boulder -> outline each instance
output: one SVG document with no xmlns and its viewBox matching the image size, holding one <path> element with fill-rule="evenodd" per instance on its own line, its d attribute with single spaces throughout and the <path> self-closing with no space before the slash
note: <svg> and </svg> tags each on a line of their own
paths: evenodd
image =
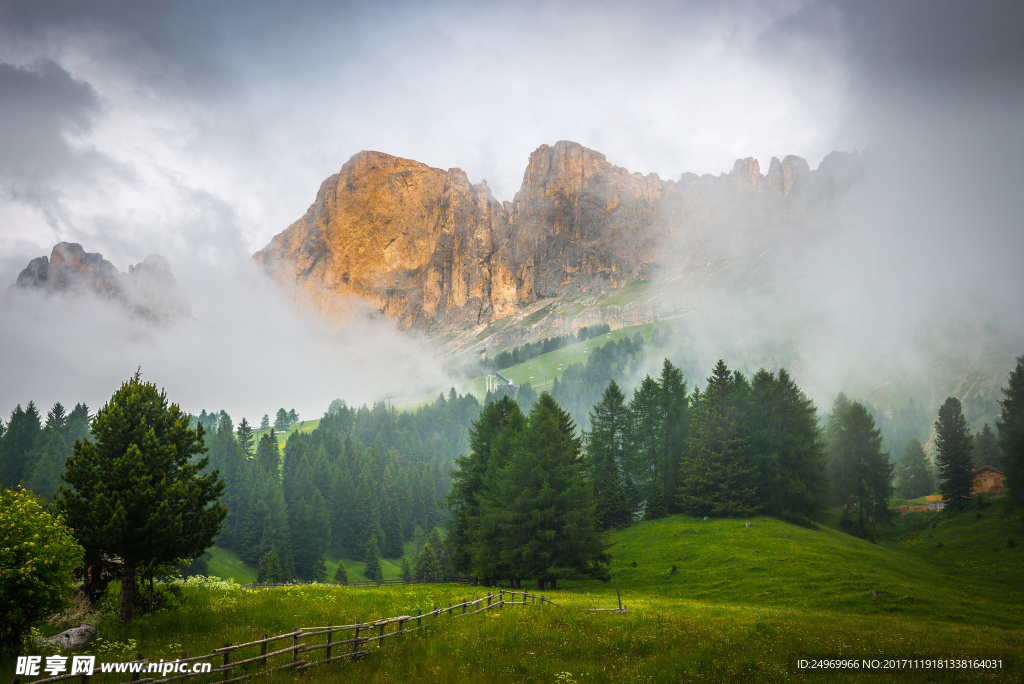
<svg viewBox="0 0 1024 684">
<path fill-rule="evenodd" d="M 80 650 L 84 648 L 95 639 L 98 633 L 96 627 L 90 624 L 82 623 L 75 627 L 48 638 L 37 638 L 37 643 L 41 645 L 55 646 L 64 652 Z"/>
</svg>

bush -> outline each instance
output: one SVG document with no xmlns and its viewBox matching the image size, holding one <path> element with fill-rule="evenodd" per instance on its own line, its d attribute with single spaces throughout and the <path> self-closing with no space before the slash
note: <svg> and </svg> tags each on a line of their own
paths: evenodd
<svg viewBox="0 0 1024 684">
<path fill-rule="evenodd" d="M 33 623 L 63 608 L 77 583 L 72 573 L 83 564 L 84 552 L 60 517 L 45 510 L 41 499 L 25 489 L 13 490 L 0 488 L 0 648 L 17 643 L 24 631 Z"/>
</svg>

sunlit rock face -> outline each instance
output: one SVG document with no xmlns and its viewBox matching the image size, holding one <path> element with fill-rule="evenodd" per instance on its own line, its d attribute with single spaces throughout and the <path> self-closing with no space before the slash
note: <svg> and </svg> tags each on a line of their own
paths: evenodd
<svg viewBox="0 0 1024 684">
<path fill-rule="evenodd" d="M 16 297 L 19 292 L 39 292 L 50 295 L 76 296 L 88 293 L 122 304 L 135 316 L 150 322 L 166 322 L 191 315 L 191 305 L 180 291 L 166 258 L 152 253 L 137 265 L 130 265 L 127 273 L 120 273 L 112 263 L 104 259 L 101 253 L 87 253 L 80 244 L 63 242 L 55 245 L 49 257 L 43 256 L 33 259 L 19 275 L 15 283 L 8 290 L 7 297 Z"/>
<path fill-rule="evenodd" d="M 495 200 L 484 180 L 474 185 L 460 168 L 444 170 L 378 152 L 359 152 L 323 184 L 308 212 L 253 256 L 288 294 L 331 316 L 343 316 L 355 302 L 364 302 L 402 326 L 429 330 L 464 329 L 511 315 L 522 305 L 542 299 L 570 296 L 616 288 L 637 280 L 657 279 L 713 252 L 733 249 L 737 243 L 771 234 L 773 225 L 789 225 L 805 216 L 818 174 L 799 158 L 772 159 L 768 174 L 763 176 L 755 159 L 738 160 L 731 173 L 718 176 L 685 174 L 677 181 L 631 172 L 609 163 L 603 154 L 566 141 L 540 147 L 531 154 L 520 189 L 510 203 Z M 855 177 L 859 159 L 835 158 L 831 177 Z"/>
</svg>

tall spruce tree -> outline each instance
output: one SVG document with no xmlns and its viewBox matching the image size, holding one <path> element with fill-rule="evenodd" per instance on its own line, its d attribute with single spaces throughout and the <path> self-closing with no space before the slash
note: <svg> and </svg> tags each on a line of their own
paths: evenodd
<svg viewBox="0 0 1024 684">
<path fill-rule="evenodd" d="M 15 485 L 25 478 L 29 469 L 29 452 L 36 448 L 36 443 L 42 430 L 42 426 L 39 413 L 33 401 L 29 401 L 25 410 L 19 405 L 13 410 L 0 443 L 0 485 Z"/>
<path fill-rule="evenodd" d="M 750 465 L 750 447 L 739 420 L 739 405 L 749 388 L 745 380 L 729 371 L 723 360 L 719 360 L 710 377 L 703 393 L 695 393 L 688 452 L 681 468 L 683 473 L 676 499 L 681 510 L 694 515 L 724 517 L 750 515 L 757 510 L 756 485 Z"/>
<path fill-rule="evenodd" d="M 681 370 L 665 358 L 659 380 L 663 436 L 661 440 L 662 451 L 658 471 L 663 484 L 663 493 L 662 498 L 669 512 L 676 512 L 676 493 L 678 488 L 680 464 L 686 448 L 689 431 L 690 414 L 687 384 Z"/>
<path fill-rule="evenodd" d="M 665 435 L 664 426 L 665 417 L 663 410 L 661 388 L 648 374 L 642 381 L 640 387 L 636 389 L 628 407 L 628 432 L 624 449 L 620 459 L 623 486 L 631 514 L 635 517 L 642 515 L 647 505 L 646 498 L 650 491 L 650 484 L 658 473 L 657 468 L 664 456 L 664 446 L 662 441 Z"/>
<path fill-rule="evenodd" d="M 998 442 L 1003 454 L 1003 468 L 1006 476 L 1005 481 L 1009 491 L 1010 500 L 1017 506 L 1024 506 L 1024 356 L 1020 356 L 1014 369 L 1009 376 L 1007 386 L 1002 388 L 1004 397 L 999 403 L 1001 410 L 997 425 L 999 436 Z"/>
<path fill-rule="evenodd" d="M 975 468 L 981 467 L 986 465 L 998 467 L 1003 462 L 1003 456 L 997 440 L 996 434 L 988 423 L 984 423 L 982 430 L 975 435 L 973 441 L 972 462 Z"/>
<path fill-rule="evenodd" d="M 264 434 L 259 441 L 255 457 L 256 465 L 265 472 L 278 476 L 281 461 L 278 443 L 273 430 L 268 431 L 270 432 Z"/>
<path fill-rule="evenodd" d="M 935 426 L 936 462 L 940 478 L 939 489 L 947 506 L 951 506 L 959 512 L 963 510 L 964 502 L 970 498 L 973 486 L 972 468 L 972 440 L 959 400 L 954 397 L 948 397 L 940 408 Z"/>
<path fill-rule="evenodd" d="M 498 577 L 512 577 L 511 569 L 503 555 L 505 544 L 501 527 L 505 512 L 502 506 L 501 484 L 504 471 L 513 458 L 513 453 L 522 433 L 526 427 L 527 419 L 517 407 L 507 412 L 507 419 L 502 425 L 499 433 L 494 436 L 490 444 L 490 452 L 478 496 L 479 514 L 479 524 L 475 534 L 475 543 L 472 550 L 471 574 L 491 587 Z M 450 537 L 450 544 L 456 548 Z"/>
<path fill-rule="evenodd" d="M 436 552 L 428 541 L 423 546 L 418 555 L 412 569 L 412 573 L 415 578 L 433 578 L 441 576 L 440 563 Z"/>
<path fill-rule="evenodd" d="M 382 565 L 382 561 L 379 546 L 377 540 L 376 533 L 371 533 L 370 537 L 365 545 L 365 554 L 366 562 L 364 570 L 364 575 L 369 579 L 375 581 L 380 581 L 384 579 Z"/>
<path fill-rule="evenodd" d="M 824 455 L 816 408 L 783 368 L 776 374 L 761 369 L 753 377 L 743 420 L 751 448 L 751 457 L 761 510 L 772 515 L 787 515 L 805 518 L 813 517 L 819 509 L 819 495 L 824 477 Z"/>
<path fill-rule="evenodd" d="M 511 460 L 499 474 L 497 497 L 489 502 L 497 518 L 502 544 L 501 559 L 515 582 L 528 578 L 536 578 L 539 588 L 555 588 L 559 579 L 591 577 L 606 579 L 609 559 L 604 538 L 598 533 L 590 480 L 582 452 L 581 439 L 575 435 L 575 424 L 546 391 L 532 409 L 525 428 L 516 440 Z"/>
<path fill-rule="evenodd" d="M 934 491 L 934 482 L 932 466 L 919 440 L 912 438 L 907 444 L 904 450 L 904 455 L 895 469 L 895 474 L 898 482 L 897 489 L 898 495 L 903 498 L 912 499 L 928 495 Z"/>
<path fill-rule="evenodd" d="M 403 530 L 397 495 L 390 468 L 385 468 L 383 475 L 383 502 L 381 516 L 381 522 L 384 532 L 384 543 L 382 551 L 385 558 L 400 558 L 403 554 Z"/>
<path fill-rule="evenodd" d="M 247 458 L 252 456 L 252 452 L 254 440 L 253 431 L 252 427 L 243 416 L 237 428 L 237 437 L 239 445 Z"/>
<path fill-rule="evenodd" d="M 608 385 L 599 403 L 595 405 L 590 415 L 591 428 L 587 441 L 588 460 L 595 483 L 594 493 L 600 529 L 608 529 L 631 522 L 632 510 L 623 489 L 620 467 L 624 460 L 624 453 L 629 432 L 630 415 L 625 404 L 625 398 L 617 383 L 612 381 Z"/>
<path fill-rule="evenodd" d="M 834 501 L 849 511 L 856 509 L 858 535 L 865 536 L 865 523 L 887 520 L 889 516 L 888 501 L 892 493 L 893 468 L 889 460 L 889 455 L 881 450 L 882 439 L 873 419 L 864 406 L 857 402 L 851 402 L 841 393 L 834 403 L 826 430 L 828 463 Z"/>
<path fill-rule="evenodd" d="M 451 473 L 451 486 L 445 502 L 450 518 L 446 525 L 451 553 L 451 562 L 456 571 L 468 574 L 473 571 L 473 558 L 476 546 L 481 540 L 480 530 L 481 520 L 480 496 L 485 486 L 485 479 L 492 456 L 492 446 L 499 436 L 508 426 L 514 414 L 516 423 L 522 423 L 522 412 L 512 398 L 507 395 L 497 401 L 487 404 L 469 430 L 470 454 L 455 458 L 455 467 Z"/>
</svg>

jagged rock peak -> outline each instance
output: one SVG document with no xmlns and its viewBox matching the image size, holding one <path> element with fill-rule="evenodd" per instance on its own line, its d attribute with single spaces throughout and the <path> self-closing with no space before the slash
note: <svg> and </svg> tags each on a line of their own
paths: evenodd
<svg viewBox="0 0 1024 684">
<path fill-rule="evenodd" d="M 57 293 L 75 295 L 88 292 L 122 303 L 134 314 L 151 321 L 166 321 L 174 318 L 191 315 L 190 304 L 179 291 L 168 261 L 160 255 L 150 253 L 140 264 L 130 265 L 127 273 L 120 273 L 112 263 L 103 258 L 102 254 L 88 252 L 78 243 L 61 242 L 54 246 L 50 255 L 32 259 L 8 290 L 8 297 L 19 291 L 39 291 L 49 294 Z"/>
<path fill-rule="evenodd" d="M 773 160 L 765 176 L 755 158 L 738 160 L 730 173 L 719 176 L 684 174 L 679 183 L 628 171 L 608 162 L 605 156 L 573 141 L 540 146 L 529 156 L 521 186 L 510 202 L 498 203 L 484 181 L 474 185 L 460 168 L 441 170 L 416 161 L 374 151 L 362 151 L 350 158 L 338 173 L 325 180 L 308 212 L 253 256 L 292 297 L 304 292 L 307 303 L 328 314 L 345 312 L 355 297 L 401 325 L 437 329 L 465 328 L 502 318 L 539 299 L 604 291 L 650 277 L 656 264 L 704 257 L 740 234 L 734 230 L 727 236 L 716 228 L 720 219 L 733 226 L 760 211 L 765 218 L 761 225 L 781 224 L 801 215 L 800 200 L 813 175 L 805 161 L 793 156 Z"/>
</svg>

